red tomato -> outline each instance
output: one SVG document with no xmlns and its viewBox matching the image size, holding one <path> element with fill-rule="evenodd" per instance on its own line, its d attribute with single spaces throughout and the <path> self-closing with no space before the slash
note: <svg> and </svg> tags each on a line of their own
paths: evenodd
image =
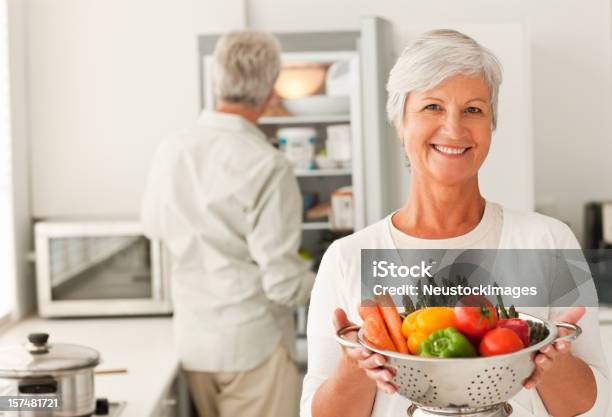
<svg viewBox="0 0 612 417">
<path fill-rule="evenodd" d="M 496 326 L 498 319 L 497 311 L 490 301 L 481 296 L 468 296 L 460 300 L 454 308 L 456 327 L 459 331 L 473 341 L 480 341 L 485 334 Z"/>
<path fill-rule="evenodd" d="M 480 344 L 479 349 L 480 356 L 490 356 L 511 353 L 523 349 L 524 345 L 519 336 L 512 330 L 508 328 L 495 328 L 485 334 Z"/>
<path fill-rule="evenodd" d="M 512 319 L 498 320 L 497 327 L 509 328 L 515 332 L 519 337 L 525 346 L 529 346 L 530 336 L 530 330 L 528 325 L 526 321 L 518 318 L 510 318 Z"/>
</svg>

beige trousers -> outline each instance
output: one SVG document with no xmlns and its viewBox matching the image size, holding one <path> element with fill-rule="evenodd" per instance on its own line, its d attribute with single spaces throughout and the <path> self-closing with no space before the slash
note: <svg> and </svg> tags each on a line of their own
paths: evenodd
<svg viewBox="0 0 612 417">
<path fill-rule="evenodd" d="M 200 417 L 293 417 L 297 415 L 298 387 L 298 368 L 280 344 L 270 358 L 254 369 L 244 372 L 197 372 L 185 370 L 190 391 Z"/>
</svg>

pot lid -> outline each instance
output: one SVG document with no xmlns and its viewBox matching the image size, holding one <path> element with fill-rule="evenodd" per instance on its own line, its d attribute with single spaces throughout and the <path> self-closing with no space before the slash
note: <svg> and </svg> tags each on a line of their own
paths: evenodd
<svg viewBox="0 0 612 417">
<path fill-rule="evenodd" d="M 45 333 L 33 333 L 28 336 L 28 342 L 24 344 L 5 347 L 0 348 L 0 377 L 20 377 L 81 369 L 96 366 L 100 361 L 100 354 L 95 350 L 81 345 L 71 344 L 48 343 L 49 335 Z"/>
</svg>

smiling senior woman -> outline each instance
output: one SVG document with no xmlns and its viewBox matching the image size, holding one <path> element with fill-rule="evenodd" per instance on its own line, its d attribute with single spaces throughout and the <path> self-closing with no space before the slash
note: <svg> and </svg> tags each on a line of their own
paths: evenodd
<svg viewBox="0 0 612 417">
<path fill-rule="evenodd" d="M 560 221 L 538 214 L 512 211 L 484 199 L 479 191 L 478 172 L 488 153 L 497 118 L 497 98 L 502 76 L 500 64 L 491 52 L 466 35 L 448 29 L 426 32 L 404 51 L 391 71 L 388 83 L 388 115 L 395 127 L 411 166 L 410 195 L 403 207 L 379 222 L 333 243 L 323 258 L 311 297 L 308 327 L 308 372 L 304 381 L 301 408 L 301 417 L 353 416 L 395 417 L 406 414 L 410 401 L 394 393 L 393 370 L 385 367 L 386 357 L 364 349 L 340 349 L 334 339 L 335 330 L 354 322 L 361 322 L 357 310 L 360 299 L 360 249 L 461 249 L 465 248 L 502 249 L 577 249 L 579 245 L 569 228 Z M 604 416 L 608 401 L 608 372 L 601 346 L 596 308 L 553 309 L 544 308 L 543 315 L 581 324 L 584 335 L 573 343 L 561 342 L 542 349 L 535 358 L 536 370 L 513 401 L 514 416 L 548 415 L 571 416 L 587 412 L 595 416 Z"/>
</svg>

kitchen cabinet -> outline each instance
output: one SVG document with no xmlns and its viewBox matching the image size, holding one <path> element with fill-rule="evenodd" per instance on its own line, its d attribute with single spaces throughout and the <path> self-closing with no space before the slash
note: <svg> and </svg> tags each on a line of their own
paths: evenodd
<svg viewBox="0 0 612 417">
<path fill-rule="evenodd" d="M 179 371 L 174 380 L 159 399 L 151 417 L 189 417 L 192 415 L 191 404 L 188 388 L 185 375 Z"/>
</svg>

